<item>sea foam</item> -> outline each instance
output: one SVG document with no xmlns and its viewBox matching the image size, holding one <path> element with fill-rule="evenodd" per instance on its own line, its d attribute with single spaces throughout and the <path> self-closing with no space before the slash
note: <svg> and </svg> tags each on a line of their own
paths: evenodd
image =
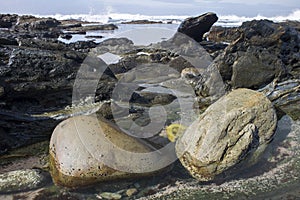
<svg viewBox="0 0 300 200">
<path fill-rule="evenodd" d="M 133 20 L 143 20 L 160 21 L 164 23 L 168 23 L 179 24 L 185 19 L 192 16 L 176 15 L 167 15 L 153 16 L 138 14 L 114 13 L 107 13 L 105 14 L 80 14 L 64 15 L 60 14 L 50 15 L 45 16 L 40 15 L 37 17 L 52 17 L 61 20 L 66 20 L 73 19 L 83 21 L 102 23 L 104 24 L 109 23 L 118 23 L 127 22 Z M 286 16 L 282 16 L 266 17 L 262 15 L 258 15 L 254 17 L 249 17 L 233 15 L 220 15 L 218 21 L 215 25 L 226 26 L 240 26 L 243 22 L 248 21 L 254 20 L 267 19 L 271 20 L 275 22 L 280 22 L 288 20 L 300 21 L 300 9 L 298 9 Z"/>
</svg>

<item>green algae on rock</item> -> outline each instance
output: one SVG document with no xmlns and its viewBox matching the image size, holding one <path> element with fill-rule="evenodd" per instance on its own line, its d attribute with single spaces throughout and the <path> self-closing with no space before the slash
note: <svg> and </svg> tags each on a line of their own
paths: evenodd
<svg viewBox="0 0 300 200">
<path fill-rule="evenodd" d="M 237 89 L 220 99 L 209 107 L 185 132 L 176 142 L 176 152 L 182 164 L 190 173 L 194 177 L 201 181 L 208 181 L 214 179 L 215 176 L 229 169 L 239 163 L 247 157 L 250 157 L 251 162 L 263 151 L 267 144 L 271 140 L 275 130 L 277 122 L 276 113 L 270 101 L 261 93 L 247 89 Z"/>
</svg>

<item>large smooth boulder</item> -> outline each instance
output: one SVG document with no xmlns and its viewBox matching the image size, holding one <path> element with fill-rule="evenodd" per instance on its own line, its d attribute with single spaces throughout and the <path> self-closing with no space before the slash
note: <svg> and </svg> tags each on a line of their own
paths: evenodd
<svg viewBox="0 0 300 200">
<path fill-rule="evenodd" d="M 52 135 L 50 143 L 50 161 L 52 178 L 56 184 L 70 187 L 85 186 L 96 182 L 127 178 L 139 177 L 154 174 L 149 172 L 145 173 L 134 173 L 134 169 L 132 172 L 127 168 L 129 164 L 132 169 L 137 168 L 142 169 L 148 166 L 140 166 L 142 162 L 136 162 L 134 158 L 126 160 L 124 156 L 127 152 L 131 152 L 136 157 L 140 154 L 147 153 L 151 151 L 150 147 L 143 144 L 135 138 L 129 136 L 123 132 L 116 126 L 110 122 L 102 120 L 98 120 L 97 117 L 89 116 L 77 116 L 66 120 L 59 124 L 55 129 Z"/>
<path fill-rule="evenodd" d="M 210 13 L 206 13 L 197 17 L 194 17 L 188 18 L 180 24 L 179 29 L 178 27 L 178 32 L 183 33 L 192 38 L 198 42 L 202 41 L 203 39 L 203 35 L 207 32 L 209 31 L 212 26 L 218 19 L 217 15 L 214 13 L 208 12 Z"/>
<path fill-rule="evenodd" d="M 213 104 L 195 121 L 188 128 L 181 138 L 176 141 L 176 153 L 184 167 L 189 171 L 191 175 L 201 181 L 206 181 L 213 180 L 215 176 L 231 168 L 242 161 L 247 157 L 252 164 L 260 154 L 271 140 L 275 130 L 277 122 L 276 114 L 270 101 L 261 93 L 247 89 L 236 89 Z"/>
</svg>

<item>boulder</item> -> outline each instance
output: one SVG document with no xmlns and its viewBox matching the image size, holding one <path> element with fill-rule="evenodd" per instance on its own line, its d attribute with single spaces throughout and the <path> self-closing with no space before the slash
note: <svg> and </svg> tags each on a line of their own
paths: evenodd
<svg viewBox="0 0 300 200">
<path fill-rule="evenodd" d="M 79 32 L 86 31 L 84 32 L 89 31 L 106 30 L 113 30 L 118 29 L 118 26 L 117 26 L 113 24 L 106 24 L 102 25 L 90 25 L 82 26 L 72 27 L 65 30 L 73 32 L 76 31 L 76 32 L 81 31 Z"/>
<path fill-rule="evenodd" d="M 31 25 L 32 29 L 39 30 L 48 30 L 48 29 L 57 27 L 61 23 L 57 20 L 52 18 L 47 18 L 43 19 L 40 19 L 31 23 Z"/>
<path fill-rule="evenodd" d="M 14 28 L 16 29 L 14 30 L 25 31 L 45 31 L 52 30 L 60 25 L 61 23 L 57 20 L 53 18 L 37 18 L 33 16 L 29 15 L 25 15 L 23 16 L 19 16 L 18 18 L 18 22 Z"/>
<path fill-rule="evenodd" d="M 120 149 L 125 152 L 140 153 L 146 153 L 151 151 L 151 149 L 140 142 L 135 138 L 129 136 L 123 132 L 116 126 L 109 122 L 102 119 L 98 121 L 97 117 L 89 116 L 79 116 L 67 119 L 58 125 L 53 132 L 50 143 L 50 158 L 51 174 L 53 179 L 56 184 L 71 187 L 84 186 L 101 181 L 105 181 L 123 178 L 142 177 L 140 176 L 150 175 L 150 173 L 129 173 L 131 169 L 127 169 L 128 161 L 133 168 L 140 167 L 140 162 L 136 162 L 134 159 L 130 160 L 126 160 L 123 153 L 119 154 L 118 151 Z M 120 171 L 120 167 L 125 170 Z"/>
<path fill-rule="evenodd" d="M 189 171 L 191 175 L 201 181 L 206 181 L 213 180 L 215 176 L 229 169 L 248 158 L 249 164 L 254 161 L 261 153 L 272 138 L 276 127 L 277 121 L 276 113 L 271 103 L 262 93 L 246 89 L 237 89 L 224 96 L 212 105 L 195 121 L 191 124 L 183 135 L 176 141 L 176 153 L 184 167 Z"/>
<path fill-rule="evenodd" d="M 254 21 L 244 22 L 241 27 L 233 28 L 216 28 L 209 35 L 210 40 L 218 42 L 221 41 L 230 43 L 229 45 L 214 61 L 224 81 L 230 86 L 234 88 L 243 88 L 258 89 L 270 83 L 275 79 L 283 80 L 287 78 L 294 78 L 299 79 L 300 75 L 299 70 L 300 61 L 299 56 L 300 41 L 299 32 L 288 23 L 277 23 L 267 20 L 252 20 Z"/>
<path fill-rule="evenodd" d="M 162 24 L 163 22 L 162 21 L 158 21 L 144 20 L 131 20 L 133 21 L 123 22 L 120 24 Z"/>
<path fill-rule="evenodd" d="M 268 97 L 273 104 L 277 110 L 277 113 L 279 117 L 281 117 L 285 114 L 289 115 L 293 120 L 299 120 L 300 118 L 300 89 L 299 91 L 300 85 L 300 79 L 292 79 L 287 81 L 279 82 L 275 81 L 266 86 L 260 90 L 262 92 Z"/>
<path fill-rule="evenodd" d="M 18 45 L 18 41 L 17 43 L 16 39 L 13 39 L 0 37 L 0 45 Z"/>
<path fill-rule="evenodd" d="M 177 31 L 185 34 L 192 38 L 198 42 L 202 41 L 203 39 L 203 35 L 207 32 L 209 31 L 212 26 L 218 19 L 217 15 L 214 13 L 208 12 L 210 13 L 206 13 L 197 17 L 188 18 L 181 23 Z"/>
<path fill-rule="evenodd" d="M 4 129 L 8 138 L 13 138 L 12 142 L 6 143 L 5 149 L 7 150 L 39 141 L 47 139 L 60 120 L 54 119 L 50 116 L 39 117 L 35 117 L 35 115 L 56 111 L 63 114 L 65 107 L 72 105 L 72 93 L 76 74 L 86 57 L 89 50 L 95 43 L 84 42 L 71 44 L 64 44 L 56 40 L 44 39 L 20 39 L 21 46 L 14 47 L 8 46 L 0 48 L 1 65 L 0 66 L 0 100 L 0 127 Z M 108 99 L 116 80 L 113 76 L 108 75 L 99 81 L 96 95 L 97 101 Z M 84 65 L 96 67 L 100 65 L 99 59 L 95 59 Z"/>
<path fill-rule="evenodd" d="M 15 14 L 0 14 L 0 28 L 10 28 L 17 23 L 17 18 L 19 17 Z"/>
<path fill-rule="evenodd" d="M 285 68 L 284 70 L 283 63 L 278 59 L 274 59 L 274 55 L 268 51 L 260 48 L 254 48 L 250 47 L 244 52 L 240 52 L 239 55 L 232 65 L 232 72 L 231 83 L 234 88 L 258 88 L 262 86 L 267 83 L 271 82 L 275 77 L 279 77 L 281 74 L 285 73 Z"/>
</svg>

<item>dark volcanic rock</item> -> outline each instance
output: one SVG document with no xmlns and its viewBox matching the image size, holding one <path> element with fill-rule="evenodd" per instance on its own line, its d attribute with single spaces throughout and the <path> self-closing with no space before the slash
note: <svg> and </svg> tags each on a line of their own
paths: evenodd
<svg viewBox="0 0 300 200">
<path fill-rule="evenodd" d="M 13 15 L 9 14 L 0 14 L 0 28 L 10 28 L 15 24 L 16 24 L 18 16 L 14 14 Z"/>
<path fill-rule="evenodd" d="M 15 27 L 16 30 L 36 31 L 45 31 L 50 30 L 57 27 L 61 24 L 60 23 L 58 20 L 51 18 L 37 18 L 33 16 L 29 16 L 25 15 L 26 16 L 21 16 L 18 18 L 18 22 Z"/>
<path fill-rule="evenodd" d="M 64 22 L 61 26 L 61 22 L 52 18 L 39 18 L 27 15 L 23 16 L 13 15 L 0 15 L 0 27 L 5 29 L 0 29 L 0 130 L 1 134 L 0 143 L 0 152 L 1 154 L 13 148 L 49 138 L 54 127 L 60 122 L 59 118 L 52 118 L 58 113 L 63 116 L 65 111 L 64 109 L 72 104 L 72 95 L 75 79 L 79 68 L 84 65 L 91 69 L 88 73 L 92 74 L 99 63 L 98 59 L 90 60 L 83 62 L 91 49 L 97 46 L 96 42 L 88 41 L 82 41 L 74 43 L 66 44 L 56 40 L 62 33 L 62 28 L 80 28 L 82 24 L 68 25 Z M 109 98 L 116 79 L 112 73 L 107 69 L 101 77 L 97 77 L 98 82 L 95 94 L 96 101 L 101 101 Z M 92 30 L 96 29 L 109 30 L 117 27 L 113 25 L 100 25 L 86 28 Z M 89 88 L 88 81 L 85 82 Z"/>
<path fill-rule="evenodd" d="M 183 23 L 179 26 L 178 31 L 187 35 L 199 42 L 203 40 L 203 35 L 210 30 L 211 27 L 218 19 L 217 15 L 214 13 L 206 13 L 197 17 L 191 18 L 186 19 Z"/>
<path fill-rule="evenodd" d="M 66 58 L 63 52 L 35 49 L 21 49 L 14 49 L 11 53 L 8 65 L 0 66 L 0 83 L 4 88 L 5 94 L 0 97 L 1 107 L 1 114 L 0 126 L 4 129 L 8 136 L 13 138 L 14 144 L 8 147 L 8 149 L 43 139 L 48 137 L 52 129 L 58 122 L 53 119 L 36 119 L 33 117 L 25 117 L 29 114 L 37 114 L 49 111 L 62 109 L 66 106 L 71 104 L 72 86 L 72 80 L 74 80 L 77 70 L 80 65 L 80 60 L 74 60 Z M 81 60 L 85 57 L 81 55 Z"/>
<path fill-rule="evenodd" d="M 280 60 L 274 59 L 274 55 L 269 52 L 262 49 L 258 49 L 249 47 L 246 52 L 241 52 L 238 58 L 233 64 L 232 69 L 232 73 L 231 82 L 233 87 L 238 88 L 258 88 L 266 83 L 271 82 L 275 77 L 279 77 L 280 75 L 285 73 L 284 66 Z"/>
<path fill-rule="evenodd" d="M 68 28 L 67 31 L 75 32 L 75 31 L 79 32 L 78 31 L 84 32 L 82 31 L 87 31 L 104 30 L 114 30 L 119 28 L 116 25 L 112 24 L 105 24 L 103 25 L 91 25 L 83 26 Z"/>
<path fill-rule="evenodd" d="M 4 38 L 0 37 L 0 45 L 18 45 L 18 41 L 17 43 L 16 39 L 12 38 L 11 39 L 9 38 Z"/>
<path fill-rule="evenodd" d="M 232 43 L 228 46 L 225 50 L 215 61 L 216 66 L 217 66 L 224 81 L 235 88 L 243 87 L 256 89 L 264 86 L 271 82 L 274 79 L 285 79 L 290 77 L 299 78 L 300 54 L 299 55 L 300 43 L 299 33 L 292 27 L 266 20 L 245 22 L 241 27 L 229 29 L 223 29 L 228 32 L 221 38 Z"/>
<path fill-rule="evenodd" d="M 87 51 L 92 48 L 94 48 L 98 45 L 95 42 L 91 41 L 76 41 L 78 42 L 70 43 L 68 46 L 73 49 L 76 50 L 82 50 L 86 49 L 86 51 Z"/>
<path fill-rule="evenodd" d="M 279 117 L 285 113 L 295 119 L 299 118 L 299 93 L 300 61 L 300 45 L 299 22 L 274 23 L 268 20 L 253 20 L 242 24 L 242 26 L 235 28 L 227 28 L 217 27 L 213 28 L 207 38 L 211 41 L 219 42 L 223 41 L 231 43 L 225 49 L 214 61 L 213 65 L 219 72 L 225 84 L 227 92 L 233 88 L 246 88 L 264 90 L 277 109 L 277 113 Z M 204 93 L 203 80 L 200 80 L 196 88 L 201 88 L 197 92 L 200 94 Z M 205 82 L 213 81 L 213 76 L 208 76 Z"/>
<path fill-rule="evenodd" d="M 73 37 L 71 34 L 64 34 L 60 35 L 61 38 L 69 40 Z"/>
<path fill-rule="evenodd" d="M 132 21 L 126 22 L 122 22 L 122 24 L 161 24 L 164 22 L 160 21 L 156 21 L 144 20 L 134 20 Z"/>
</svg>

